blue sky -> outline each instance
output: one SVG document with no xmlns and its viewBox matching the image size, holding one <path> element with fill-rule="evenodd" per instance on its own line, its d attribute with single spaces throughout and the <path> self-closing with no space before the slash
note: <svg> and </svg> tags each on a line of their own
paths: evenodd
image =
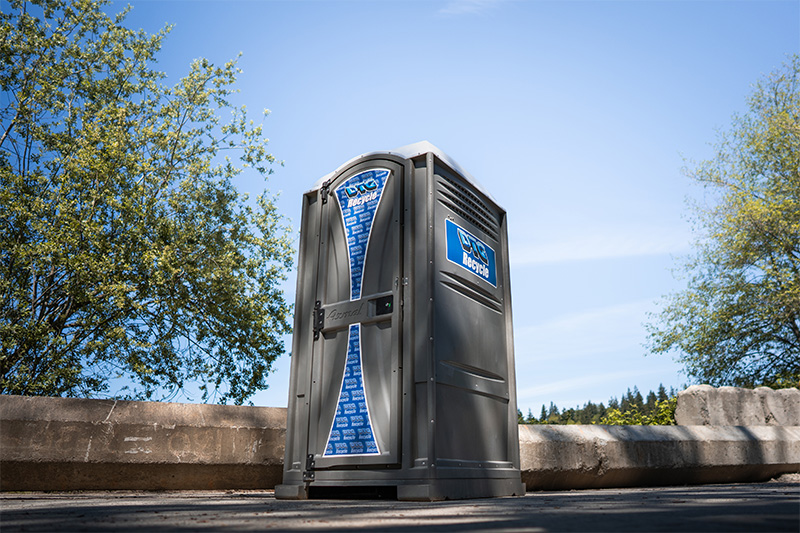
<svg viewBox="0 0 800 533">
<path fill-rule="evenodd" d="M 669 356 L 645 356 L 643 324 L 661 296 L 682 286 L 669 270 L 689 251 L 692 239 L 684 199 L 702 195 L 680 172 L 686 161 L 709 158 L 717 130 L 728 128 L 732 114 L 745 111 L 751 85 L 800 50 L 800 1 L 787 1 L 337 1 L 133 1 L 127 25 L 155 32 L 169 22 L 175 26 L 163 47 L 158 66 L 174 80 L 187 73 L 190 61 L 201 56 L 221 64 L 241 52 L 238 102 L 255 114 L 268 107 L 273 113 L 263 122 L 273 155 L 284 162 L 269 179 L 268 189 L 281 193 L 280 208 L 299 230 L 301 196 L 316 180 L 356 155 L 428 140 L 450 155 L 481 182 L 508 212 L 519 408 L 536 413 L 552 400 L 561 408 L 608 400 L 635 385 L 645 392 L 660 385 L 677 388 L 689 381 Z M 276 363 L 269 388 L 251 399 L 257 405 L 286 406 L 290 362 L 287 354 Z M 255 195 L 264 187 L 257 175 L 244 174 L 236 186 Z M 294 275 L 284 290 L 294 300 Z"/>
</svg>

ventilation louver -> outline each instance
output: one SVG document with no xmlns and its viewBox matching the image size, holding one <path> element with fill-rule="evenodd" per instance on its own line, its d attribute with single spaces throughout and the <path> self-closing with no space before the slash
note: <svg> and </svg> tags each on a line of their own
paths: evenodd
<svg viewBox="0 0 800 533">
<path fill-rule="evenodd" d="M 437 174 L 441 186 L 439 190 L 440 196 L 439 201 L 460 216 L 475 225 L 497 242 L 499 228 L 496 216 L 491 213 L 484 201 L 471 191 L 445 176 Z"/>
</svg>

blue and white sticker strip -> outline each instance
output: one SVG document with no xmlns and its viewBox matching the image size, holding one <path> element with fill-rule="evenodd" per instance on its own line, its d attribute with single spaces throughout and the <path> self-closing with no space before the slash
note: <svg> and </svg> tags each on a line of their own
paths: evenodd
<svg viewBox="0 0 800 533">
<path fill-rule="evenodd" d="M 365 391 L 362 368 L 360 335 L 361 323 L 350 325 L 348 335 L 348 352 L 336 412 L 323 456 L 338 456 L 371 455 L 380 453 L 373 431 Z M 347 241 L 351 282 L 350 301 L 360 300 L 364 264 L 376 211 L 390 173 L 388 169 L 376 168 L 356 174 L 340 185 L 335 191 L 342 214 Z"/>
<path fill-rule="evenodd" d="M 497 280 L 495 252 L 490 246 L 467 230 L 450 220 L 445 220 L 446 232 L 446 255 L 448 260 L 474 274 L 494 287 L 497 287 Z"/>
<path fill-rule="evenodd" d="M 323 456 L 360 455 L 378 454 L 379 450 L 373 433 L 365 395 L 361 363 L 360 336 L 360 324 L 352 324 L 349 329 L 348 350 L 344 376 L 336 413 Z"/>
<path fill-rule="evenodd" d="M 372 169 L 355 175 L 348 179 L 335 190 L 342 213 L 347 240 L 350 263 L 351 291 L 351 301 L 361 298 L 361 285 L 363 277 L 363 267 L 376 210 L 390 172 L 388 169 Z"/>
</svg>

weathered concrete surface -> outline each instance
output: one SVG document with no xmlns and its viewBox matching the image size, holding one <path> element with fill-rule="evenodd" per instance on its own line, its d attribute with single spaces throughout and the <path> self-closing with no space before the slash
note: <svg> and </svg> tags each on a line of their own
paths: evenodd
<svg viewBox="0 0 800 533">
<path fill-rule="evenodd" d="M 122 489 L 159 490 L 174 489 L 270 489 L 282 481 L 286 410 L 277 408 L 0 396 L 0 491 Z M 800 471 L 800 427 L 754 426 L 523 426 L 519 426 L 522 476 L 528 490 L 589 488 L 696 483 L 761 481 L 782 473 Z"/>
<path fill-rule="evenodd" d="M 796 388 L 774 390 L 767 387 L 748 389 L 729 387 L 714 388 L 708 385 L 696 385 L 679 392 L 675 417 L 678 425 L 747 426 L 800 426 L 800 391 Z"/>
<path fill-rule="evenodd" d="M 522 478 L 528 490 L 547 490 L 758 481 L 768 480 L 783 473 L 800 472 L 800 427 L 662 426 L 522 425 L 519 428 Z"/>
<path fill-rule="evenodd" d="M 618 532 L 622 531 L 717 532 L 800 532 L 798 509 L 800 485 L 781 481 L 772 483 L 636 489 L 616 489 L 552 492 L 533 492 L 521 497 L 435 502 L 403 502 L 380 500 L 276 500 L 270 492 L 134 492 L 49 494 L 33 493 L 0 495 L 0 529 L 4 532 L 118 531 L 135 532 L 182 531 L 317 531 L 388 532 L 395 533 L 423 531 L 458 532 L 464 531 L 549 532 L 567 531 Z"/>
<path fill-rule="evenodd" d="M 271 488 L 282 479 L 282 460 L 284 453 L 286 409 L 274 408 L 10 396 L 0 396 L 0 490 L 171 489 Z"/>
</svg>

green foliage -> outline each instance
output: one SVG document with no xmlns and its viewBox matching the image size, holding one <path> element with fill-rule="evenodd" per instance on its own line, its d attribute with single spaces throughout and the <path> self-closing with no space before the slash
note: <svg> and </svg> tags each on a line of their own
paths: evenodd
<svg viewBox="0 0 800 533">
<path fill-rule="evenodd" d="M 265 385 L 272 361 L 285 350 L 280 336 L 290 331 L 289 308 L 279 288 L 292 264 L 291 240 L 271 197 L 260 195 L 254 208 L 235 188 L 232 181 L 247 166 L 266 177 L 272 162 L 262 130 L 229 102 L 238 71 L 235 60 L 218 68 L 202 58 L 192 64 L 189 74 L 173 87 L 162 86 L 164 75 L 151 67 L 169 28 L 153 36 L 123 27 L 125 12 L 112 19 L 101 10 L 101 3 L 84 0 L 30 2 L 11 0 L 7 11 L 0 13 L 1 81 L 3 101 L 0 150 L 0 393 L 34 395 L 95 396 L 108 392 L 110 379 L 121 377 L 134 383 L 126 398 L 151 399 L 161 393 L 170 398 L 191 384 L 200 388 L 203 400 L 241 403 Z"/>
<path fill-rule="evenodd" d="M 686 173 L 705 187 L 707 198 L 693 206 L 694 219 L 702 234 L 694 256 L 684 265 L 688 276 L 687 288 L 668 297 L 662 312 L 651 317 L 649 347 L 652 353 L 665 353 L 676 349 L 688 375 L 703 383 L 749 387 L 758 385 L 779 386 L 800 381 L 800 78 L 800 56 L 795 55 L 783 68 L 756 85 L 749 101 L 749 113 L 735 118 L 730 132 L 719 137 L 714 158 L 698 164 Z"/>
<path fill-rule="evenodd" d="M 548 409 L 543 404 L 540 418 L 534 417 L 529 409 L 527 418 L 518 409 L 518 419 L 520 424 L 558 424 L 562 425 L 579 424 L 636 425 L 674 425 L 674 413 L 677 401 L 677 393 L 673 388 L 668 393 L 664 386 L 660 385 L 657 392 L 651 392 L 647 394 L 648 401 L 644 400 L 637 387 L 628 390 L 619 400 L 615 397 L 610 398 L 607 408 L 603 403 L 597 404 L 588 401 L 582 408 L 571 408 L 560 410 L 552 401 Z"/>
<path fill-rule="evenodd" d="M 677 396 L 660 401 L 656 401 L 653 407 L 649 412 L 638 405 L 632 405 L 628 410 L 622 411 L 617 408 L 608 409 L 599 423 L 606 425 L 675 425 L 675 411 L 677 404 Z"/>
</svg>

